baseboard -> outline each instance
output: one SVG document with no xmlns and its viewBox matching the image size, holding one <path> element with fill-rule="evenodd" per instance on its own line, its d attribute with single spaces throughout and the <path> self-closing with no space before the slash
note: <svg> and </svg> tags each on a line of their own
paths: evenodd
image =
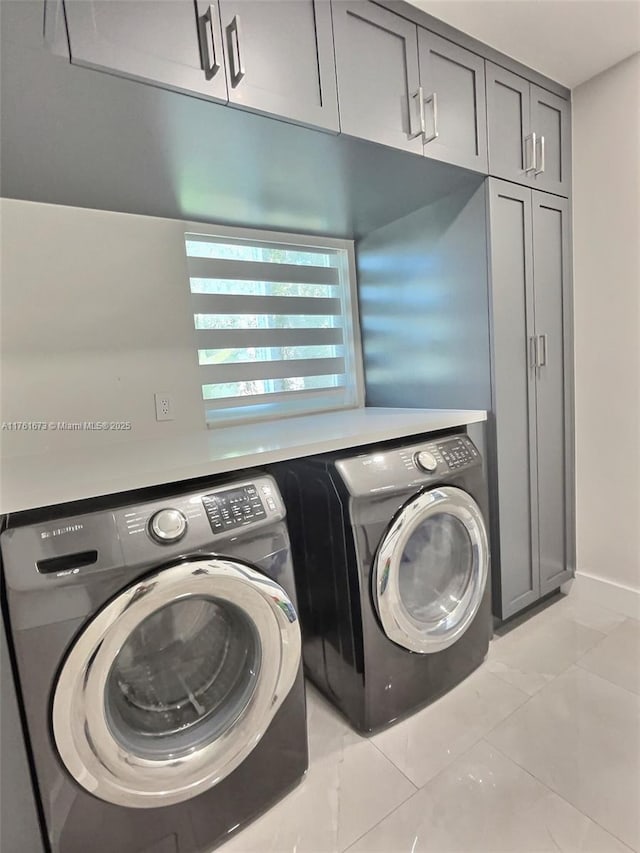
<svg viewBox="0 0 640 853">
<path fill-rule="evenodd" d="M 631 618 L 640 619 L 640 589 L 634 588 L 581 571 L 577 571 L 574 578 L 561 587 L 562 591 L 573 596 L 596 602 L 609 609 L 620 613 Z"/>
</svg>

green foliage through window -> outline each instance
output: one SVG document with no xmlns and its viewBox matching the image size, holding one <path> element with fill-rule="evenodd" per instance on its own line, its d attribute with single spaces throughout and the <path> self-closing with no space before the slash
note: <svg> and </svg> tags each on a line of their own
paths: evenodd
<svg viewBox="0 0 640 853">
<path fill-rule="evenodd" d="M 198 364 L 202 373 L 202 394 L 209 424 L 235 416 L 247 418 L 353 406 L 357 398 L 356 366 L 351 302 L 353 286 L 349 279 L 348 254 L 346 248 L 321 248 L 282 243 L 222 239 L 214 236 L 187 234 L 185 238 L 197 349 Z"/>
</svg>

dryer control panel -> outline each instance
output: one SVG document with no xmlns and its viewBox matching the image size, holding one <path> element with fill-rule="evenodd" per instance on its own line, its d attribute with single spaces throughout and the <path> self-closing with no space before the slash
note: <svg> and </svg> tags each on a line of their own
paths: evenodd
<svg viewBox="0 0 640 853">
<path fill-rule="evenodd" d="M 479 457 L 479 453 L 471 441 L 466 437 L 462 438 L 454 438 L 436 442 L 437 448 L 442 458 L 450 470 L 461 468 L 473 463 Z"/>
<path fill-rule="evenodd" d="M 469 467 L 481 464 L 481 458 L 478 450 L 466 433 L 400 447 L 391 448 L 346 459 L 340 459 L 335 464 L 352 496 L 365 495 L 423 485 L 431 481 L 436 481 Z"/>
</svg>

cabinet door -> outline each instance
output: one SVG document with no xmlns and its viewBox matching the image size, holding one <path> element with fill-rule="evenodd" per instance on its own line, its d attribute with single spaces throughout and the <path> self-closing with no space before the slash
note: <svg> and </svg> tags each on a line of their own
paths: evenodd
<svg viewBox="0 0 640 853">
<path fill-rule="evenodd" d="M 538 337 L 537 404 L 540 594 L 544 594 L 559 587 L 571 574 L 567 534 L 571 526 L 569 511 L 572 501 L 569 491 L 570 478 L 565 417 L 568 398 L 567 379 L 572 368 L 571 359 L 565 348 L 568 304 L 569 256 L 568 202 L 555 196 L 533 192 L 533 234 L 535 281 L 534 279 L 536 331 Z"/>
<path fill-rule="evenodd" d="M 330 5 L 322 0 L 220 0 L 221 19 L 225 34 L 226 66 L 229 102 L 265 113 L 277 115 L 298 122 L 338 131 L 338 112 Z"/>
<path fill-rule="evenodd" d="M 530 84 L 522 78 L 491 63 L 486 62 L 489 166 L 489 174 L 521 183 L 528 183 L 527 165 L 533 165 L 533 152 L 530 147 L 527 153 L 530 163 L 525 162 L 525 139 L 531 146 L 530 105 Z"/>
<path fill-rule="evenodd" d="M 227 102 L 226 82 L 222 62 L 222 39 L 217 4 L 191 0 L 67 0 L 65 5 L 72 63 L 103 69 L 175 89 L 193 92 L 218 101 Z"/>
<path fill-rule="evenodd" d="M 494 610 L 505 619 L 539 598 L 537 511 L 535 384 L 535 366 L 533 361 L 534 311 L 531 192 L 528 188 L 495 180 L 490 180 L 490 207 L 493 374 L 492 403 L 493 461 L 491 474 L 494 581 Z"/>
<path fill-rule="evenodd" d="M 570 183 L 570 106 L 567 101 L 541 88 L 531 85 L 531 126 L 536 135 L 536 158 L 533 182 L 535 188 L 568 196 Z"/>
<path fill-rule="evenodd" d="M 41 836 L 37 810 L 29 768 L 29 762 L 20 715 L 17 692 L 10 661 L 3 614 L 0 626 L 0 707 L 2 722 L 2 736 L 0 744 L 0 754 L 3 778 L 3 786 L 1 808 L 2 830 L 2 849 L 8 851 L 23 851 L 27 853 L 45 853 Z"/>
<path fill-rule="evenodd" d="M 425 139 L 424 152 L 426 156 L 484 172 L 488 170 L 484 59 L 420 27 L 418 33 L 420 80 L 423 90 L 425 117 Z"/>
<path fill-rule="evenodd" d="M 420 154 L 423 148 L 420 128 L 418 91 L 419 79 L 416 25 L 366 0 L 332 0 L 341 132 Z"/>
</svg>

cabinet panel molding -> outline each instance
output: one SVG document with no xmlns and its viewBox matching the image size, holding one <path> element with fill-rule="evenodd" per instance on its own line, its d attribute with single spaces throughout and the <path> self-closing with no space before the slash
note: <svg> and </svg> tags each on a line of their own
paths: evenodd
<svg viewBox="0 0 640 853">
<path fill-rule="evenodd" d="M 491 242 L 490 249 L 492 374 L 492 417 L 491 426 L 494 459 L 491 488 L 495 503 L 492 514 L 493 533 L 492 542 L 494 567 L 499 567 L 494 584 L 494 608 L 503 619 L 539 599 L 537 504 L 537 446 L 535 404 L 535 368 L 531 359 L 531 343 L 535 331 L 534 310 L 531 191 L 524 187 L 491 180 L 489 201 Z"/>
<path fill-rule="evenodd" d="M 230 104 L 338 132 L 339 123 L 330 3 L 319 0 L 219 0 L 224 39 L 225 63 Z"/>
<path fill-rule="evenodd" d="M 566 312 L 570 310 L 566 302 L 567 282 L 569 277 L 568 240 L 568 201 L 550 195 L 533 192 L 533 215 L 536 331 L 540 342 L 540 366 L 537 370 L 536 394 L 538 429 L 539 548 L 541 595 L 551 591 L 569 578 L 571 562 L 568 532 L 572 526 L 567 510 L 571 504 L 569 459 L 567 450 L 570 421 L 565 414 L 569 358 L 565 336 Z"/>
<path fill-rule="evenodd" d="M 222 60 L 222 37 L 216 0 L 211 4 L 199 0 L 195 3 L 178 0 L 66 0 L 65 7 L 72 63 L 108 71 L 174 89 L 194 93 L 212 100 L 227 103 L 227 93 L 224 68 L 220 63 L 213 74 L 206 74 L 203 65 L 203 52 L 215 53 Z"/>
<path fill-rule="evenodd" d="M 425 106 L 426 138 L 438 131 L 438 136 L 430 141 L 425 140 L 424 151 L 425 155 L 484 172 L 488 171 L 484 59 L 426 30 L 420 28 L 418 32 L 420 79 L 424 97 L 431 100 Z"/>
<path fill-rule="evenodd" d="M 536 168 L 533 173 L 532 182 L 536 189 L 568 196 L 570 185 L 570 108 L 567 101 L 539 87 L 531 85 L 531 125 L 537 134 L 536 145 Z"/>
<path fill-rule="evenodd" d="M 341 132 L 419 154 L 423 147 L 419 131 L 419 75 L 416 26 L 367 0 L 333 0 L 332 4 Z"/>
</svg>

